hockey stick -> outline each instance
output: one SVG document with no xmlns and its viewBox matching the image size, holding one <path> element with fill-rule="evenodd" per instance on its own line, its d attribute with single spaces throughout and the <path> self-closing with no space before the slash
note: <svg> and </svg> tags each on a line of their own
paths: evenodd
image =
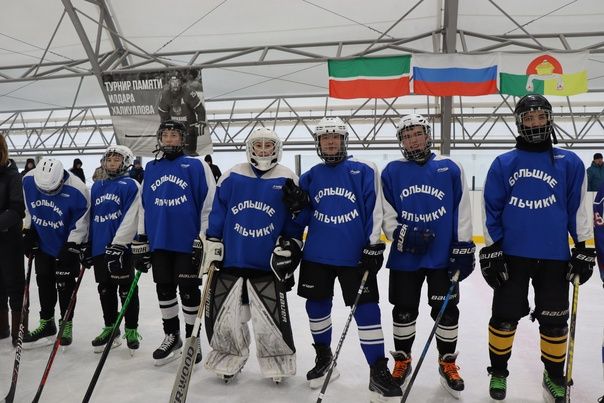
<svg viewBox="0 0 604 403">
<path fill-rule="evenodd" d="M 567 354 L 566 359 L 566 372 L 565 376 L 566 382 L 565 402 L 570 403 L 570 397 L 572 381 L 572 373 L 574 353 L 576 322 L 578 304 L 579 290 L 579 283 L 580 279 L 578 275 L 573 276 L 573 292 L 571 314 L 569 330 L 569 337 Z"/>
<path fill-rule="evenodd" d="M 76 301 L 76 296 L 86 268 L 81 266 L 80 272 L 70 299 L 68 307 L 58 332 L 45 369 L 37 391 L 32 403 L 37 403 L 39 400 L 46 382 L 52 365 L 60 344 L 64 329 L 68 321 L 65 319 L 70 317 L 74 310 Z"/>
<path fill-rule="evenodd" d="M 446 308 L 457 285 L 458 285 L 459 271 L 457 271 L 451 279 L 451 284 L 449 288 L 439 312 L 435 319 L 433 327 L 425 344 L 423 350 L 407 387 L 401 399 L 401 403 L 405 403 L 411 390 L 412 386 L 421 366 L 433 338 L 436 332 L 438 326 Z"/>
<path fill-rule="evenodd" d="M 111 334 L 106 344 L 98 364 L 96 368 L 85 395 L 83 402 L 88 402 L 93 392 L 101 372 L 108 356 L 122 320 L 129 305 L 131 299 L 137 286 L 137 284 L 142 273 L 141 271 L 137 271 L 129 290 L 129 291 L 116 320 L 113 324 Z"/>
<path fill-rule="evenodd" d="M 362 294 L 369 274 L 369 270 L 366 270 L 363 275 L 354 303 L 352 306 L 344 328 L 331 362 L 328 372 L 326 374 L 321 390 L 317 399 L 316 403 L 321 403 L 329 383 L 332 373 L 334 369 L 337 364 L 337 359 L 339 355 L 344 340 L 347 334 L 348 329 L 357 307 L 359 301 Z"/>
<path fill-rule="evenodd" d="M 29 287 L 31 276 L 34 254 L 32 253 L 28 259 L 28 265 L 24 288 L 23 299 L 21 313 L 21 320 L 20 320 L 18 337 L 12 375 L 11 386 L 8 393 L 4 399 L 4 403 L 13 403 L 18 379 L 23 339 L 25 327 L 24 322 L 29 311 Z"/>
<path fill-rule="evenodd" d="M 202 296 L 192 332 L 185 345 L 179 367 L 176 374 L 169 402 L 172 403 L 183 403 L 186 401 L 191 375 L 197 352 L 198 345 L 197 341 L 202 319 L 204 315 L 204 311 L 207 303 L 207 299 L 214 272 L 218 270 L 213 262 L 209 268 Z"/>
</svg>

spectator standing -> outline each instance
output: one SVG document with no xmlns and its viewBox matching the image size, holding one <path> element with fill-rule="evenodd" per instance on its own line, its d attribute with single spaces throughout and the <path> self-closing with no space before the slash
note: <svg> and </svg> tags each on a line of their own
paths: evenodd
<svg viewBox="0 0 604 403">
<path fill-rule="evenodd" d="M 218 182 L 218 180 L 222 174 L 221 171 L 217 165 L 213 164 L 212 158 L 211 155 L 206 155 L 204 159 L 209 165 L 211 169 L 212 174 L 216 182 Z"/>
<path fill-rule="evenodd" d="M 588 191 L 592 191 L 597 192 L 604 182 L 604 161 L 602 153 L 594 153 L 593 160 L 591 166 L 587 169 L 588 183 Z"/>
<path fill-rule="evenodd" d="M 36 167 L 35 161 L 33 158 L 29 158 L 26 160 L 26 164 L 24 169 L 22 170 L 21 175 L 22 177 L 28 172 Z"/>
<path fill-rule="evenodd" d="M 79 158 L 75 158 L 73 162 L 72 168 L 68 170 L 71 172 L 85 183 L 86 183 L 84 172 L 82 168 L 82 162 Z"/>
</svg>

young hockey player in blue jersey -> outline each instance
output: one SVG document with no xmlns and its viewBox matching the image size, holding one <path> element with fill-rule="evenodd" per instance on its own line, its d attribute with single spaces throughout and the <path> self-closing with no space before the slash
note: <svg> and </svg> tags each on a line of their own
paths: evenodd
<svg viewBox="0 0 604 403">
<path fill-rule="evenodd" d="M 554 147 L 555 138 L 551 105 L 543 96 L 530 94 L 518 100 L 514 113 L 519 134 L 516 140 L 516 148 L 497 157 L 489 169 L 484 188 L 484 210 L 486 219 L 484 232 L 486 245 L 480 252 L 480 264 L 484 278 L 493 289 L 492 314 L 489 324 L 490 394 L 494 400 L 505 399 L 508 360 L 511 356 L 513 341 L 518 321 L 529 313 L 528 288 L 532 281 L 535 297 L 535 308 L 531 316 L 539 322 L 541 358 L 545 368 L 543 375 L 543 391 L 546 402 L 565 402 L 565 388 L 564 369 L 568 330 L 569 302 L 569 283 L 577 276 L 581 284 L 588 280 L 592 273 L 595 262 L 595 249 L 585 247 L 585 241 L 591 238 L 593 227 L 588 215 L 586 192 L 587 183 L 584 164 L 575 153 Z M 568 236 L 574 241 L 574 247 L 569 251 Z"/>
<path fill-rule="evenodd" d="M 313 167 L 301 177 L 299 187 L 289 180 L 284 189 L 285 201 L 293 212 L 298 213 L 296 221 L 309 227 L 299 277 L 298 294 L 307 299 L 306 307 L 316 352 L 315 366 L 306 374 L 312 388 L 320 387 L 332 361 L 331 341 L 332 331 L 331 311 L 335 278 L 339 280 L 345 304 L 353 306 L 364 272 L 370 272 L 354 316 L 357 323 L 361 347 L 370 368 L 369 390 L 379 395 L 377 399 L 402 396 L 401 389 L 393 380 L 387 366 L 378 300 L 379 296 L 376 276 L 382 265 L 385 246 L 380 240 L 382 220 L 382 198 L 379 174 L 374 164 L 360 161 L 347 156 L 348 129 L 340 118 L 327 117 L 321 120 L 314 133 L 318 155 L 324 162 Z M 339 375 L 335 368 L 330 380 L 335 380 Z"/>
<path fill-rule="evenodd" d="M 24 249 L 26 257 L 34 252 L 35 258 L 36 282 L 38 286 L 40 307 L 40 326 L 24 335 L 23 348 L 31 348 L 51 344 L 52 338 L 57 332 L 54 316 L 55 306 L 58 298 L 61 315 L 59 322 L 67 321 L 60 343 L 63 347 L 72 343 L 72 327 L 73 311 L 70 317 L 65 317 L 79 271 L 80 265 L 80 251 L 83 243 L 87 242 L 90 210 L 89 192 L 84 183 L 70 172 L 66 171 L 60 161 L 52 158 L 43 158 L 34 170 L 27 173 L 23 179 L 23 186 L 26 209 L 26 214 L 23 225 Z"/>
<path fill-rule="evenodd" d="M 381 175 L 384 198 L 384 217 L 383 230 L 387 237 L 393 241 L 386 267 L 390 268 L 389 291 L 389 300 L 394 305 L 392 310 L 395 350 L 392 354 L 395 360 L 393 377 L 398 384 L 404 386 L 411 376 L 411 351 L 414 339 L 422 286 L 425 280 L 428 285 L 428 302 L 431 308 L 431 318 L 436 319 L 454 276 L 460 281 L 466 278 L 474 269 L 475 246 L 472 240 L 471 212 L 469 195 L 462 167 L 451 159 L 439 156 L 431 151 L 430 123 L 422 115 L 412 114 L 401 118 L 397 130 L 397 136 L 404 158 L 388 164 Z M 457 397 L 464 388 L 464 382 L 458 372 L 456 347 L 457 341 L 459 312 L 458 308 L 459 294 L 455 289 L 436 329 L 436 335 L 441 381 L 446 390 Z"/>
<path fill-rule="evenodd" d="M 262 375 L 277 382 L 296 374 L 296 356 L 287 303 L 286 292 L 293 287 L 293 273 L 301 258 L 302 236 L 303 227 L 295 224 L 289 211 L 282 199 L 282 188 L 286 180 L 298 181 L 296 175 L 289 169 L 279 164 L 282 151 L 281 141 L 271 129 L 259 128 L 252 132 L 246 142 L 247 162 L 235 166 L 220 177 L 209 220 L 205 250 L 208 256 L 221 256 L 224 260 L 215 263 L 221 268 L 213 277 L 205 314 L 207 336 L 212 348 L 205 363 L 205 367 L 227 381 L 239 373 L 249 357 L 250 334 L 247 322 L 251 319 L 256 345 L 256 351 Z M 207 257 L 203 260 L 209 263 L 212 258 Z"/>
<path fill-rule="evenodd" d="M 182 122 L 167 120 L 160 124 L 157 134 L 158 144 L 157 148 L 158 158 L 146 164 L 141 196 L 142 206 L 139 216 L 139 233 L 137 241 L 133 242 L 133 253 L 135 269 L 142 268 L 151 264 L 161 312 L 165 337 L 163 342 L 152 354 L 156 365 L 163 365 L 179 357 L 182 345 L 176 290 L 179 290 L 185 324 L 186 338 L 191 335 L 200 302 L 200 291 L 201 277 L 199 273 L 202 249 L 200 235 L 205 233 L 209 213 L 215 189 L 215 182 L 209 166 L 200 159 L 184 155 L 186 128 Z M 197 362 L 201 361 L 201 348 L 198 348 Z"/>
<path fill-rule="evenodd" d="M 593 204 L 594 222 L 594 237 L 597 254 L 597 260 L 600 276 L 604 286 L 604 186 L 597 191 Z M 604 338 L 602 344 L 602 356 L 603 372 L 604 370 Z M 604 395 L 597 401 L 601 403 L 604 402 Z"/>
<path fill-rule="evenodd" d="M 111 335 L 113 326 L 118 316 L 118 295 L 123 304 L 132 284 L 134 273 L 130 246 L 137 232 L 140 195 L 138 182 L 128 176 L 128 168 L 133 165 L 134 155 L 128 147 L 121 145 L 107 147 L 100 164 L 107 175 L 107 179 L 96 181 L 91 190 L 90 232 L 88 249 L 90 258 L 87 264 L 93 264 L 105 325 L 101 332 L 92 342 L 93 350 L 98 353 L 103 351 Z M 135 290 L 125 313 L 125 336 L 128 348 L 132 351 L 138 349 L 140 336 L 138 332 L 139 300 L 138 286 Z M 111 348 L 121 345 L 119 328 Z"/>
</svg>

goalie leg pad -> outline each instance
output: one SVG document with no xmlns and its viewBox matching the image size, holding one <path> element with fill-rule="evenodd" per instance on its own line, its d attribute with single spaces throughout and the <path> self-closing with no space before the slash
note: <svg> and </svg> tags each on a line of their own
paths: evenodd
<svg viewBox="0 0 604 403">
<path fill-rule="evenodd" d="M 204 367 L 222 376 L 233 376 L 240 372 L 249 357 L 249 348 L 250 338 L 248 324 L 241 321 L 242 311 L 241 297 L 244 282 L 243 278 L 234 277 L 226 273 L 217 272 L 210 287 L 210 293 L 205 312 L 206 331 L 212 350 L 208 355 Z"/>
<path fill-rule="evenodd" d="M 269 378 L 280 378 L 296 375 L 296 364 L 295 349 L 288 310 L 285 286 L 271 275 L 248 279 L 247 287 L 253 328 L 256 344 L 257 356 L 263 376 Z"/>
</svg>

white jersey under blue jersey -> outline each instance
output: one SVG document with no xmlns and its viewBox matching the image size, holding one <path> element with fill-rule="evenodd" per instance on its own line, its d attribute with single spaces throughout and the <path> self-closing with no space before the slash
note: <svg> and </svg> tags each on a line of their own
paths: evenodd
<svg viewBox="0 0 604 403">
<path fill-rule="evenodd" d="M 335 165 L 322 163 L 314 166 L 300 177 L 300 187 L 309 194 L 311 206 L 300 213 L 296 219 L 300 224 L 309 226 L 303 256 L 304 260 L 336 266 L 356 267 L 365 246 L 378 243 L 380 239 L 383 214 L 381 189 L 378 169 L 372 162 L 363 162 L 350 157 Z"/>
<path fill-rule="evenodd" d="M 265 173 L 254 170 L 248 162 L 237 165 L 223 174 L 218 183 L 206 233 L 207 237 L 221 239 L 224 244 L 224 267 L 246 268 L 270 271 L 270 258 L 277 240 L 280 235 L 290 238 L 302 239 L 303 228 L 293 222 L 291 214 L 283 201 L 282 187 L 288 177 L 297 182 L 297 177 L 291 170 L 279 164 Z"/>
<path fill-rule="evenodd" d="M 93 185 L 91 191 L 90 232 L 89 240 L 92 245 L 92 257 L 105 254 L 105 248 L 111 244 L 117 244 L 127 246 L 131 243 L 137 231 L 138 223 L 138 213 L 140 201 L 139 185 L 137 181 L 127 176 L 96 181 Z"/>
<path fill-rule="evenodd" d="M 182 155 L 172 160 L 165 158 L 158 160 L 150 161 L 146 166 L 141 198 L 143 211 L 140 215 L 139 228 L 139 234 L 147 234 L 151 251 L 162 250 L 185 253 L 191 253 L 194 239 L 204 233 L 207 226 L 207 221 L 216 186 L 209 165 L 197 158 Z"/>
<path fill-rule="evenodd" d="M 34 182 L 34 171 L 32 170 L 23 177 L 23 187 L 26 212 L 23 224 L 25 228 L 35 229 L 38 235 L 40 250 L 49 256 L 57 257 L 65 243 L 72 242 L 79 244 L 86 242 L 88 236 L 89 214 L 90 205 L 88 189 L 82 181 L 70 172 L 64 171 L 64 182 L 60 191 L 52 196 L 39 191 Z"/>
<path fill-rule="evenodd" d="M 432 154 L 424 165 L 403 159 L 390 162 L 381 174 L 384 199 L 384 217 L 383 230 L 388 239 L 392 240 L 394 232 L 399 225 L 406 224 L 411 228 L 415 226 L 424 229 L 430 229 L 436 234 L 426 254 L 419 255 L 407 252 L 401 253 L 395 247 L 391 248 L 386 267 L 396 270 L 413 271 L 421 268 L 439 269 L 448 267 L 452 242 L 472 242 L 471 209 L 469 195 L 462 167 L 451 159 Z"/>
<path fill-rule="evenodd" d="M 586 200 L 587 183 L 584 164 L 574 152 L 553 147 L 550 151 L 534 152 L 515 149 L 496 157 L 489 170 L 484 187 L 485 243 L 489 245 L 502 240 L 503 252 L 508 255 L 538 259 L 566 260 L 570 258 L 568 235 L 576 242 L 586 241 L 592 237 L 592 225 Z"/>
</svg>

